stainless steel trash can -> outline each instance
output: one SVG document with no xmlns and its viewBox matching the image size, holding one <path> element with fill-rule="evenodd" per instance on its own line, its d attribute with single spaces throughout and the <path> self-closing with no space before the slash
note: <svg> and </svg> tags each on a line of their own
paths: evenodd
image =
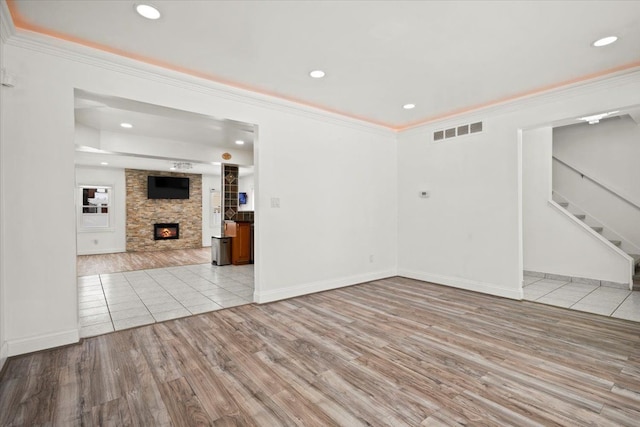
<svg viewBox="0 0 640 427">
<path fill-rule="evenodd" d="M 227 237 L 212 237 L 211 253 L 212 255 L 212 264 L 215 264 L 219 266 L 224 265 L 229 265 L 231 262 L 231 238 Z"/>
</svg>

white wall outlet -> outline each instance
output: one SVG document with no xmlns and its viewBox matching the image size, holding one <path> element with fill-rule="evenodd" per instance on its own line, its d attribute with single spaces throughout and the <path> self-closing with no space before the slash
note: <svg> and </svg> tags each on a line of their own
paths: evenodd
<svg viewBox="0 0 640 427">
<path fill-rule="evenodd" d="M 429 198 L 430 196 L 430 192 L 425 190 L 421 190 L 420 192 L 419 190 L 419 197 L 422 198 Z"/>
<path fill-rule="evenodd" d="M 271 207 L 274 208 L 280 208 L 280 198 L 276 197 L 272 197 L 271 200 Z"/>
<path fill-rule="evenodd" d="M 374 256 L 372 253 L 369 257 L 369 262 L 372 263 L 374 262 Z"/>
</svg>

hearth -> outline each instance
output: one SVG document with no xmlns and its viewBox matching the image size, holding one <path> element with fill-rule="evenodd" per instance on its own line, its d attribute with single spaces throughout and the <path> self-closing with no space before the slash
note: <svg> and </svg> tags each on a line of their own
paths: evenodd
<svg viewBox="0 0 640 427">
<path fill-rule="evenodd" d="M 154 240 L 162 240 L 179 239 L 179 223 L 159 223 L 154 225 Z"/>
</svg>

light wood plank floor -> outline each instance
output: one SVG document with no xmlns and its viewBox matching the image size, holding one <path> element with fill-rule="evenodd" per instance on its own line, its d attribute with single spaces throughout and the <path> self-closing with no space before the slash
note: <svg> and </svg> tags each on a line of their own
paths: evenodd
<svg viewBox="0 0 640 427">
<path fill-rule="evenodd" d="M 156 251 L 132 252 L 107 254 L 87 255 L 81 255 L 77 256 L 77 275 L 82 276 L 129 271 L 187 265 L 203 264 L 211 262 L 211 248 L 207 247 L 202 248 L 191 249 Z"/>
<path fill-rule="evenodd" d="M 10 359 L 0 382 L 0 425 L 109 425 L 180 426 L 213 425 L 271 426 L 288 425 L 321 426 L 339 425 L 346 426 L 562 425 L 637 426 L 640 419 L 640 324 L 523 301 L 514 301 L 401 278 L 393 278 L 269 304 L 238 307 L 86 339 L 80 344 Z"/>
</svg>

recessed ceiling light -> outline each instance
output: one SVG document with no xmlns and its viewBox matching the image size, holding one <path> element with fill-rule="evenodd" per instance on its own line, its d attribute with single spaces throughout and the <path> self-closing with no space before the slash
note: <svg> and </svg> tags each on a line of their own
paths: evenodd
<svg viewBox="0 0 640 427">
<path fill-rule="evenodd" d="M 617 41 L 618 37 L 614 36 L 609 36 L 597 40 L 593 42 L 593 46 L 596 47 L 601 47 L 609 45 Z"/>
<path fill-rule="evenodd" d="M 172 171 L 176 170 L 176 167 L 170 167 L 169 170 L 173 170 Z"/>
<path fill-rule="evenodd" d="M 105 166 L 109 164 L 108 162 L 101 162 L 101 165 L 105 165 Z"/>
<path fill-rule="evenodd" d="M 314 70 L 309 73 L 309 75 L 313 78 L 319 79 L 324 77 L 325 76 L 325 72 L 321 70 Z"/>
<path fill-rule="evenodd" d="M 123 128 L 125 128 L 129 129 L 133 127 L 133 125 L 132 124 L 123 122 L 119 125 Z"/>
<path fill-rule="evenodd" d="M 243 145 L 244 143 L 244 141 L 240 140 L 236 140 L 235 143 L 239 145 Z"/>
<path fill-rule="evenodd" d="M 155 7 L 151 5 L 147 4 L 137 4 L 135 7 L 136 12 L 143 17 L 148 19 L 153 20 L 159 19 L 161 15 L 159 10 Z"/>
<path fill-rule="evenodd" d="M 410 104 L 412 103 L 403 105 L 403 108 L 408 110 L 411 109 L 415 108 L 415 104 Z"/>
</svg>

